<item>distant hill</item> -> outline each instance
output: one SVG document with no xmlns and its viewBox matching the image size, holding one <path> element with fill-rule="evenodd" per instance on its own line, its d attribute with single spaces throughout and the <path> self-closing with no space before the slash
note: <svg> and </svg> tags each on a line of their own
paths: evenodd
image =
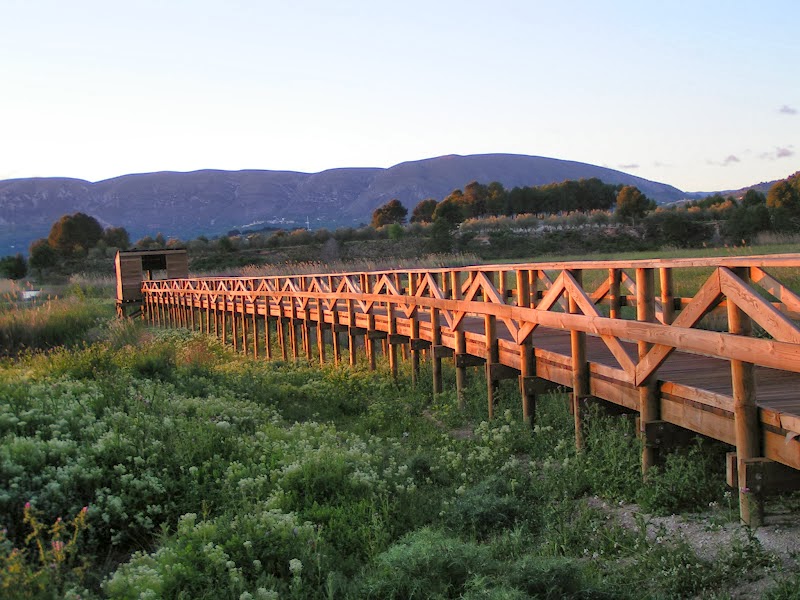
<svg viewBox="0 0 800 600">
<path fill-rule="evenodd" d="M 658 203 L 676 201 L 689 195 L 673 187 L 595 165 L 549 158 L 507 154 L 453 155 L 402 163 L 390 168 L 341 168 L 313 174 L 284 171 L 249 170 L 239 171 L 204 170 L 186 173 L 166 172 L 127 175 L 94 183 L 70 178 L 31 178 L 0 181 L 0 255 L 27 250 L 31 240 L 46 236 L 52 223 L 63 215 L 80 211 L 94 216 L 105 226 L 124 226 L 134 239 L 157 233 L 187 239 L 202 235 L 212 236 L 234 229 L 257 228 L 268 225 L 291 228 L 304 225 L 309 218 L 312 228 L 350 226 L 369 221 L 373 210 L 390 199 L 397 198 L 410 210 L 422 199 L 432 197 L 440 200 L 452 191 L 474 180 L 485 183 L 499 180 L 505 187 L 542 185 L 566 180 L 596 177 L 607 183 L 635 185 Z"/>
</svg>

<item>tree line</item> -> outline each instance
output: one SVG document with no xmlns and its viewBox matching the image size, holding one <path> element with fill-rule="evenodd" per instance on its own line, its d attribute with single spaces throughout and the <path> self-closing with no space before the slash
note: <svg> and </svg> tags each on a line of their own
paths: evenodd
<svg viewBox="0 0 800 600">
<path fill-rule="evenodd" d="M 20 279 L 26 276 L 29 268 L 36 271 L 41 275 L 45 270 L 62 267 L 69 269 L 70 263 L 75 264 L 87 255 L 89 251 L 98 248 L 108 248 L 127 249 L 130 245 L 128 232 L 122 227 L 110 227 L 104 229 L 97 219 L 81 212 L 65 215 L 52 225 L 48 237 L 35 240 L 29 247 L 29 254 L 27 262 L 21 253 L 0 259 L 0 276 L 12 279 Z"/>
</svg>

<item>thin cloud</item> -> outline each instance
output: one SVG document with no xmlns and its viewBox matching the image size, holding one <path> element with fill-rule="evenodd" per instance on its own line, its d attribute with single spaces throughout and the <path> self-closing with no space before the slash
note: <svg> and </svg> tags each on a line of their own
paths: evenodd
<svg viewBox="0 0 800 600">
<path fill-rule="evenodd" d="M 782 114 L 791 115 L 796 115 L 798 112 L 798 110 L 788 105 L 783 105 L 779 110 L 778 112 Z"/>
<path fill-rule="evenodd" d="M 634 170 L 640 168 L 640 165 L 635 163 L 631 163 L 633 164 L 624 164 L 618 165 L 619 170 L 620 169 L 627 170 Z"/>
<path fill-rule="evenodd" d="M 790 145 L 785 147 L 777 147 L 772 151 L 760 153 L 759 157 L 763 160 L 769 160 L 774 161 L 783 158 L 787 158 L 791 157 L 795 155 L 794 146 Z"/>
<path fill-rule="evenodd" d="M 733 164 L 735 164 L 741 162 L 739 158 L 737 156 L 733 155 L 728 155 L 730 156 L 726 157 L 722 163 L 722 166 L 727 166 Z"/>
</svg>

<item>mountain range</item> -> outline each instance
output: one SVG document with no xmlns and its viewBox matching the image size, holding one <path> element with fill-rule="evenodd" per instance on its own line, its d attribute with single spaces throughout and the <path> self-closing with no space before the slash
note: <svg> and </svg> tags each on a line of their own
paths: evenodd
<svg viewBox="0 0 800 600">
<path fill-rule="evenodd" d="M 452 191 L 474 181 L 485 183 L 499 181 L 508 189 L 517 186 L 537 186 L 566 180 L 597 177 L 606 183 L 634 185 L 658 203 L 672 202 L 695 196 L 671 186 L 591 164 L 542 157 L 510 154 L 452 155 L 402 163 L 389 168 L 342 168 L 313 173 L 268 170 L 165 172 L 126 175 L 93 183 L 84 180 L 67 178 L 26 178 L 0 181 L 0 255 L 26 251 L 31 241 L 47 235 L 52 224 L 63 215 L 81 212 L 94 216 L 103 226 L 125 226 L 133 240 L 158 233 L 183 239 L 223 234 L 232 229 L 255 229 L 268 226 L 290 228 L 310 224 L 312 228 L 348 226 L 369 222 L 373 209 L 396 197 L 411 211 L 418 202 L 426 198 L 442 199 Z"/>
</svg>

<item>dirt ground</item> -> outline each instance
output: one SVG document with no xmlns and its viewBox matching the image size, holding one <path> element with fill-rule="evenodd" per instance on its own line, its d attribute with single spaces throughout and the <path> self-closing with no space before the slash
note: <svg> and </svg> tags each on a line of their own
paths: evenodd
<svg viewBox="0 0 800 600">
<path fill-rule="evenodd" d="M 740 523 L 721 523 L 710 513 L 706 515 L 676 515 L 657 517 L 645 514 L 635 504 L 611 504 L 594 496 L 589 502 L 591 506 L 608 512 L 622 527 L 638 531 L 637 515 L 641 515 L 647 524 L 648 535 L 653 539 L 665 532 L 671 536 L 680 536 L 690 545 L 699 557 L 710 560 L 715 559 L 720 551 L 731 546 L 735 539 L 747 540 L 750 533 L 756 538 L 764 550 L 777 558 L 779 569 L 785 573 L 800 570 L 800 516 L 795 512 L 781 512 L 780 508 L 771 507 L 765 518 L 764 525 L 753 530 Z M 737 585 L 731 592 L 731 597 L 738 600 L 757 598 L 774 582 L 773 573 L 764 572 L 763 577 Z"/>
</svg>

